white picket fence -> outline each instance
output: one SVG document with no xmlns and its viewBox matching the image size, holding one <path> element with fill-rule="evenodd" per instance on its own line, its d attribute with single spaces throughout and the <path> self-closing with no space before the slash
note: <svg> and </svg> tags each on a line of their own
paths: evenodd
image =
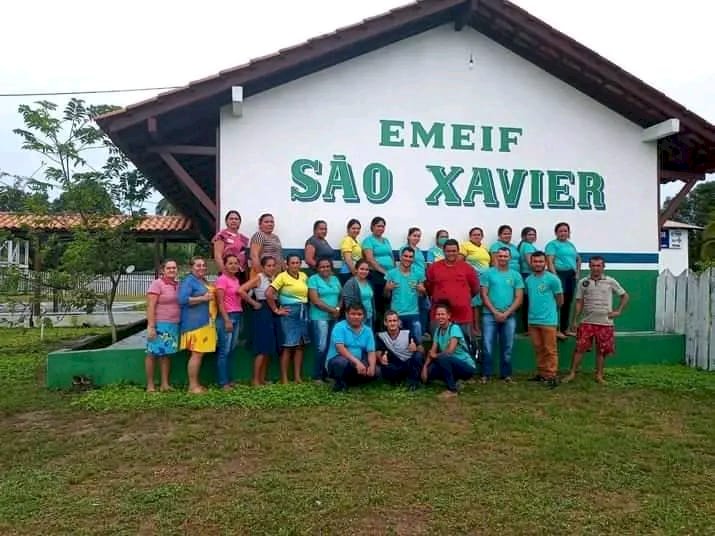
<svg viewBox="0 0 715 536">
<path fill-rule="evenodd" d="M 656 311 L 655 325 L 657 331 L 684 334 L 686 345 L 686 362 L 689 366 L 711 371 L 715 370 L 715 267 L 698 274 L 687 270 L 676 277 L 667 269 L 659 275 L 657 282 Z"/>
</svg>

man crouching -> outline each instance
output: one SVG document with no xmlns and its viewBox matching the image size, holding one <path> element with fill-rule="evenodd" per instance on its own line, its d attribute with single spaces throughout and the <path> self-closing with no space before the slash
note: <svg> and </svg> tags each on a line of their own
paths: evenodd
<svg viewBox="0 0 715 536">
<path fill-rule="evenodd" d="M 395 311 L 390 310 L 385 313 L 384 318 L 385 331 L 378 333 L 376 342 L 377 348 L 377 357 L 381 377 L 392 383 L 398 383 L 406 380 L 408 390 L 415 391 L 420 385 L 420 374 L 424 361 L 424 350 L 421 345 L 418 345 L 409 329 L 401 329 L 401 320 Z"/>
</svg>

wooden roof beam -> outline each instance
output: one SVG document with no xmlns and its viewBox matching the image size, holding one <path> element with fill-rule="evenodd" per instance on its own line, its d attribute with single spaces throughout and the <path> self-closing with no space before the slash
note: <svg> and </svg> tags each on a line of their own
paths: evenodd
<svg viewBox="0 0 715 536">
<path fill-rule="evenodd" d="M 660 169 L 658 173 L 659 179 L 661 182 L 666 181 L 664 182 L 676 181 L 676 180 L 688 182 L 692 180 L 696 181 L 705 180 L 705 173 L 700 173 L 688 171 L 678 171 L 672 170 Z"/>
<path fill-rule="evenodd" d="M 659 229 L 663 227 L 664 223 L 671 218 L 677 209 L 684 200 L 687 195 L 699 180 L 702 180 L 695 177 L 686 182 L 678 193 L 670 202 L 666 208 L 661 213 L 659 217 Z M 703 174 L 701 178 L 705 178 Z"/>
<path fill-rule="evenodd" d="M 470 23 L 472 16 L 477 10 L 479 0 L 465 0 L 463 5 L 458 9 L 456 10 L 456 14 L 454 22 L 454 31 L 461 31 L 464 27 Z"/>
<path fill-rule="evenodd" d="M 210 146 L 188 145 L 160 145 L 158 146 L 152 146 L 147 148 L 147 152 L 156 153 L 166 153 L 186 155 L 213 156 L 217 156 L 217 151 L 216 147 Z"/>
<path fill-rule="evenodd" d="M 216 219 L 217 209 L 216 204 L 212 201 L 201 187 L 176 159 L 170 152 L 159 152 L 158 154 L 173 173 L 179 182 L 183 184 L 196 198 L 207 211 Z"/>
</svg>

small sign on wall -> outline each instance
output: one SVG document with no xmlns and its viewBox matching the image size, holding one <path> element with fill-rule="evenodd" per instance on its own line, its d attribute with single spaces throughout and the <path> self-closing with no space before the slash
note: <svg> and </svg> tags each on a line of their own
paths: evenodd
<svg viewBox="0 0 715 536">
<path fill-rule="evenodd" d="M 685 231 L 681 229 L 668 229 L 660 231 L 660 249 L 682 249 L 684 240 L 684 235 Z"/>
<path fill-rule="evenodd" d="M 668 249 L 669 247 L 669 231 L 667 230 L 661 230 L 660 233 L 660 248 L 663 249 Z"/>
<path fill-rule="evenodd" d="M 681 249 L 683 241 L 683 230 L 677 229 L 669 230 L 670 245 L 670 249 Z"/>
</svg>

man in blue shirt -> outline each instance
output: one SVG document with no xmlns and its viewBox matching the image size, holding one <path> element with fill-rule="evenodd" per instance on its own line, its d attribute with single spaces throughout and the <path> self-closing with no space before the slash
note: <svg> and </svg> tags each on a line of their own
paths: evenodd
<svg viewBox="0 0 715 536">
<path fill-rule="evenodd" d="M 532 252 L 531 259 L 532 274 L 527 278 L 525 284 L 528 297 L 528 316 L 529 332 L 536 355 L 537 365 L 537 374 L 532 380 L 546 382 L 550 388 L 554 388 L 558 383 L 557 376 L 558 364 L 557 341 L 558 311 L 564 299 L 561 281 L 557 276 L 546 270 L 546 256 L 542 251 Z"/>
<path fill-rule="evenodd" d="M 524 284 L 520 273 L 510 268 L 509 264 L 511 255 L 509 248 L 503 247 L 498 249 L 495 255 L 497 265 L 484 272 L 480 278 L 482 300 L 484 305 L 484 313 L 482 319 L 482 327 L 484 355 L 482 360 L 481 383 L 487 383 L 492 374 L 492 362 L 495 346 L 497 339 L 500 347 L 500 376 L 507 384 L 512 382 L 511 356 L 516 326 L 516 318 L 515 313 L 521 305 L 523 300 Z"/>
<path fill-rule="evenodd" d="M 338 392 L 345 391 L 350 384 L 356 384 L 365 383 L 376 378 L 376 363 L 375 342 L 372 330 L 363 323 L 365 312 L 361 303 L 353 303 L 346 309 L 346 319 L 337 323 L 333 328 L 326 362 L 326 366 L 329 376 L 335 379 L 334 391 Z"/>
<path fill-rule="evenodd" d="M 424 327 L 421 323 L 419 313 L 419 297 L 425 294 L 424 279 L 424 273 L 414 266 L 415 251 L 412 247 L 408 246 L 402 249 L 398 266 L 389 270 L 386 275 L 386 282 L 384 293 L 386 297 L 391 296 L 391 309 L 399 315 L 403 327 L 409 330 L 415 341 L 421 341 Z"/>
</svg>

